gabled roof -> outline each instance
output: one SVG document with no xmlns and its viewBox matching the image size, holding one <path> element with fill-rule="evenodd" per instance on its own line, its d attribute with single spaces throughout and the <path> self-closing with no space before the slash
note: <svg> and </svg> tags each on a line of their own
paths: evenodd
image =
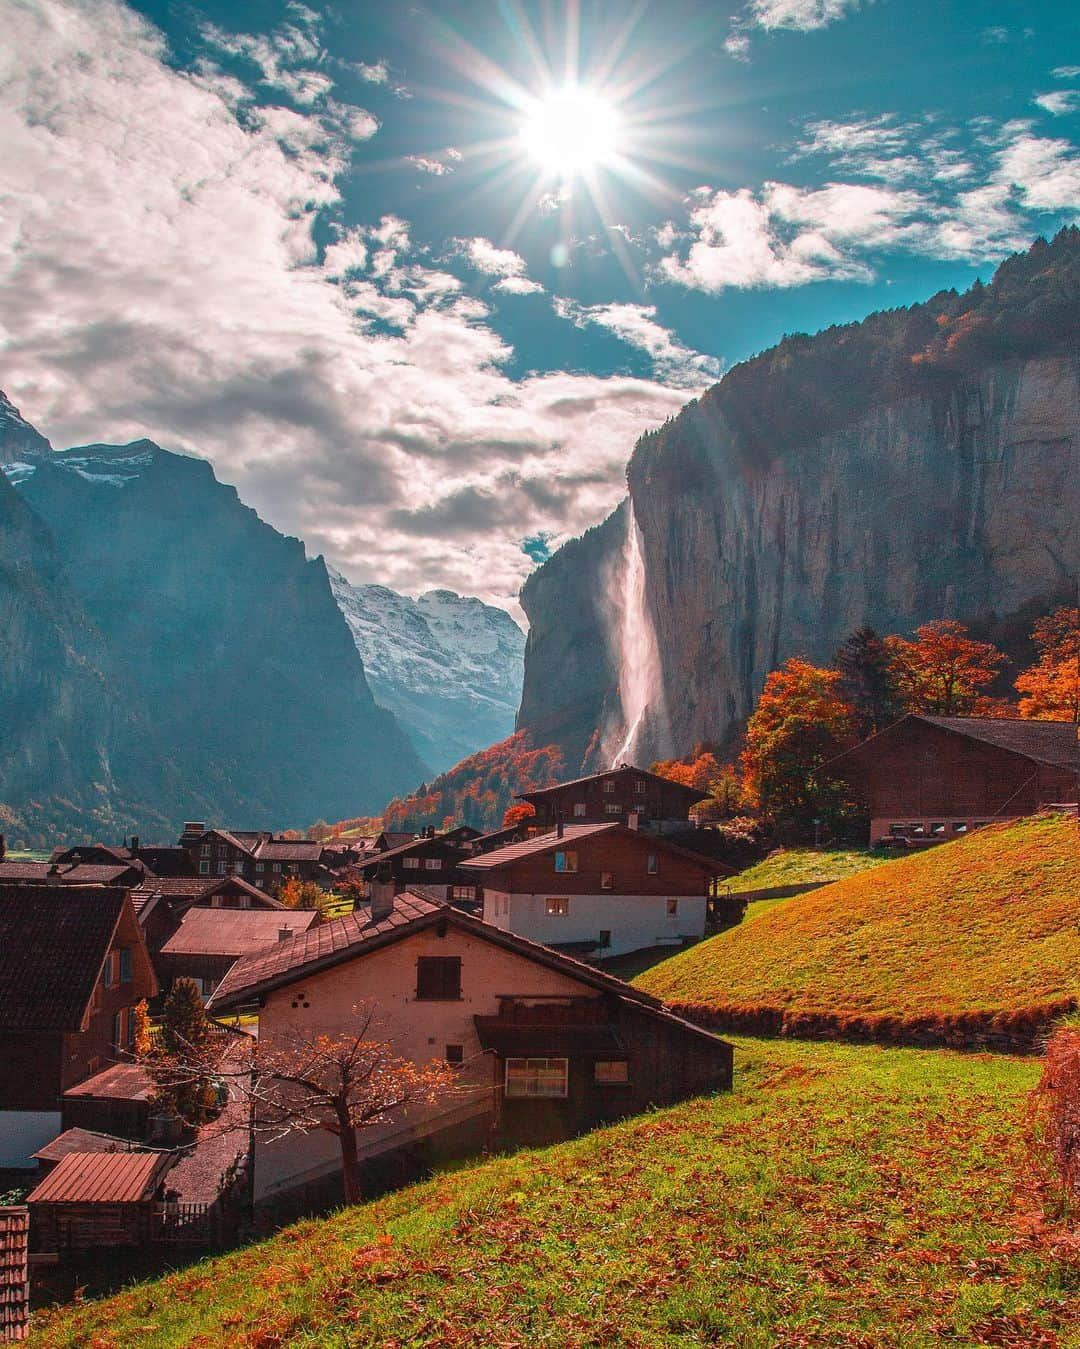
<svg viewBox="0 0 1080 1349">
<path fill-rule="evenodd" d="M 66 1090 L 63 1097 L 84 1098 L 102 1100 L 150 1101 L 155 1088 L 147 1071 L 142 1064 L 135 1062 L 118 1062 L 110 1065 Z"/>
<path fill-rule="evenodd" d="M 66 884 L 127 885 L 136 877 L 143 878 L 147 869 L 138 862 L 127 862 L 106 864 L 90 863 L 69 864 L 65 863 L 22 861 L 2 861 L 0 865 L 0 882 L 35 882 L 53 884 Z"/>
<path fill-rule="evenodd" d="M 396 897 L 390 916 L 374 922 L 364 913 L 354 913 L 321 925 L 304 934 L 238 960 L 218 986 L 208 1005 L 216 1013 L 246 1003 L 272 990 L 308 978 L 312 974 L 362 956 L 426 928 L 443 922 L 520 954 L 598 989 L 611 992 L 646 1006 L 659 1006 L 657 1000 L 604 972 L 438 901 L 407 891 Z"/>
<path fill-rule="evenodd" d="M 139 1145 L 131 1140 L 121 1139 L 108 1134 L 87 1130 L 77 1126 L 64 1131 L 31 1155 L 36 1159 L 46 1161 L 58 1161 L 72 1152 L 88 1153 L 93 1152 L 139 1151 Z"/>
<path fill-rule="evenodd" d="M 283 910 L 286 906 L 265 892 L 237 875 L 217 876 L 173 877 L 148 878 L 132 891 L 132 898 L 138 904 L 141 898 L 160 895 L 174 903 L 208 898 L 220 890 L 229 889 L 237 890 L 248 896 L 263 909 Z"/>
<path fill-rule="evenodd" d="M 307 931 L 319 920 L 317 911 L 204 908 L 192 907 L 186 913 L 178 929 L 162 947 L 161 954 L 167 956 L 187 955 L 230 956 L 235 958 L 282 940 L 280 932 L 287 927 L 293 935 Z"/>
<path fill-rule="evenodd" d="M 918 714 L 909 714 L 893 724 L 836 757 L 832 762 L 871 753 L 884 738 L 893 738 L 911 723 L 926 723 L 955 734 L 987 744 L 1038 763 L 1042 763 L 1071 772 L 1080 772 L 1080 748 L 1077 737 L 1077 727 L 1071 722 L 1018 719 L 943 717 Z"/>
<path fill-rule="evenodd" d="M 128 898 L 126 889 L 95 886 L 0 885 L 0 1029 L 10 1031 L 78 1031 Z"/>
<path fill-rule="evenodd" d="M 172 1154 L 159 1152 L 73 1152 L 63 1157 L 52 1171 L 27 1196 L 27 1203 L 133 1203 L 152 1197 L 161 1176 L 173 1160 Z"/>
<path fill-rule="evenodd" d="M 417 836 L 415 831 L 384 831 L 375 837 L 375 844 L 380 839 L 385 840 L 385 850 L 396 848 L 408 842 L 415 840 Z"/>
<path fill-rule="evenodd" d="M 319 862 L 324 847 L 321 842 L 308 840 L 284 840 L 270 839 L 259 843 L 254 849 L 254 855 L 257 860 L 308 862 Z"/>
<path fill-rule="evenodd" d="M 632 775 L 671 790 L 682 793 L 694 801 L 707 800 L 708 793 L 684 785 L 647 770 L 625 764 L 621 764 L 613 768 L 603 770 L 574 779 L 554 784 L 549 787 L 537 789 L 516 794 L 516 799 L 531 801 L 535 798 L 561 792 L 567 789 L 599 781 L 605 778 L 621 775 Z"/>
<path fill-rule="evenodd" d="M 353 864 L 355 870 L 364 872 L 389 860 L 408 855 L 426 845 L 439 844 L 446 851 L 464 853 L 464 848 L 462 844 L 444 839 L 437 835 L 409 837 L 409 841 L 392 848 L 365 854 Z"/>
<path fill-rule="evenodd" d="M 579 825 L 565 825 L 561 837 L 556 830 L 476 856 L 469 857 L 458 864 L 462 871 L 488 871 L 507 866 L 529 857 L 562 850 L 601 834 L 612 834 L 643 845 L 650 851 L 663 852 L 686 858 L 717 874 L 732 871 L 727 865 L 669 841 L 662 836 L 633 829 L 618 822 Z"/>
</svg>

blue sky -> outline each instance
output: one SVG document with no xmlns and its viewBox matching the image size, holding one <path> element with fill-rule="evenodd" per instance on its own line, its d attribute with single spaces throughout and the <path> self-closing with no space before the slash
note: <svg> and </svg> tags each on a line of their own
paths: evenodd
<svg viewBox="0 0 1080 1349">
<path fill-rule="evenodd" d="M 414 591 L 442 584 L 507 603 L 544 549 L 600 519 L 618 499 L 632 442 L 739 360 L 794 330 L 812 331 L 988 276 L 999 258 L 1080 215 L 1080 23 L 1074 4 L 946 3 L 923 0 L 750 0 L 746 5 L 450 3 L 430 5 L 121 3 L 117 0 L 0 0 L 7 45 L 0 57 L 0 141 L 9 147 L 0 184 L 0 386 L 59 444 L 148 434 L 170 447 L 205 455 L 272 524 L 301 536 L 349 575 Z M 551 97 L 570 84 L 579 90 L 570 140 L 544 138 Z M 599 115 L 606 133 L 589 163 L 589 136 Z"/>
</svg>

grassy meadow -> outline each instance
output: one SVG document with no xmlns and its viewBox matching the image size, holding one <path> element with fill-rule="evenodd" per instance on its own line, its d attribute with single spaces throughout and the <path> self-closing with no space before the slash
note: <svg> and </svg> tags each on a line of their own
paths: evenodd
<svg viewBox="0 0 1080 1349">
<path fill-rule="evenodd" d="M 896 858 L 896 853 L 880 849 L 836 849 L 782 848 L 774 851 L 761 861 L 729 879 L 732 890 L 762 889 L 820 882 L 830 882 L 865 871 Z"/>
<path fill-rule="evenodd" d="M 75 1349 L 277 1349 L 281 1346 L 384 1346 L 395 1349 L 554 1349 L 818 1346 L 1080 1346 L 1080 1262 L 1053 1252 L 1025 1223 L 1024 1097 L 1038 1074 L 1037 1062 L 999 1056 L 737 1039 L 736 1090 L 626 1122 L 569 1143 L 468 1167 L 322 1221 L 302 1222 L 270 1240 L 111 1297 L 42 1316 L 30 1344 Z"/>
<path fill-rule="evenodd" d="M 902 1019 L 1007 1014 L 1019 1017 L 1066 1002 L 1080 992 L 1080 838 L 1075 819 L 1055 814 L 993 827 L 776 904 L 747 922 L 657 964 L 634 982 L 688 1012 L 762 1009 L 806 1015 L 867 1016 Z"/>
</svg>

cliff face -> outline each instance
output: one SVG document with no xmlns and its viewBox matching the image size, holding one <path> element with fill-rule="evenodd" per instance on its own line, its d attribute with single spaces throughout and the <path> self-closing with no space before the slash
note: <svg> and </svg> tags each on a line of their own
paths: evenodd
<svg viewBox="0 0 1080 1349">
<path fill-rule="evenodd" d="M 649 603 L 658 635 L 672 747 L 684 754 L 699 740 L 724 741 L 749 714 L 767 673 L 792 654 L 825 661 L 850 631 L 866 621 L 885 631 L 903 631 L 943 615 L 975 622 L 1049 604 L 1073 592 L 1080 554 L 1080 360 L 1073 354 L 991 363 L 976 375 L 951 379 L 931 391 L 881 404 L 843 426 L 764 458 L 750 450 L 714 390 L 638 446 L 627 479 L 644 542 Z M 529 581 L 522 600 L 532 623 L 520 724 L 544 742 L 554 736 L 579 760 L 617 697 L 617 677 L 603 636 L 602 579 L 625 535 L 615 515 L 598 531 L 594 548 L 570 545 Z M 667 749 L 656 734 L 639 759 Z"/>
<path fill-rule="evenodd" d="M 375 809 L 419 780 L 423 768 L 392 715 L 376 705 L 321 560 L 307 561 L 301 542 L 278 534 L 215 478 L 209 463 L 172 454 L 144 440 L 128 446 L 90 446 L 60 453 L 22 444 L 12 486 L 0 474 L 0 507 L 20 528 L 0 530 L 0 721 L 5 729 L 0 765 L 0 798 L 25 835 L 140 832 L 147 837 L 169 837 L 184 817 L 278 828 Z"/>
</svg>

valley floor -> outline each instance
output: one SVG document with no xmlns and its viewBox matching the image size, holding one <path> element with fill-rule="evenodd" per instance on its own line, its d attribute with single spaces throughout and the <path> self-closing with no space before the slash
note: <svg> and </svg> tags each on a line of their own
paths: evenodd
<svg viewBox="0 0 1080 1349">
<path fill-rule="evenodd" d="M 1025 1230 L 1024 1098 L 1038 1075 L 1038 1061 L 985 1055 L 739 1039 L 735 1092 L 647 1115 L 568 1144 L 476 1165 L 319 1222 L 303 1222 L 267 1242 L 40 1321 L 32 1344 L 102 1349 L 202 1346 L 393 1346 L 398 1349 L 630 1346 L 640 1349 L 713 1345 L 756 1346 L 1080 1346 L 1080 1259 L 1056 1254 Z"/>
</svg>

